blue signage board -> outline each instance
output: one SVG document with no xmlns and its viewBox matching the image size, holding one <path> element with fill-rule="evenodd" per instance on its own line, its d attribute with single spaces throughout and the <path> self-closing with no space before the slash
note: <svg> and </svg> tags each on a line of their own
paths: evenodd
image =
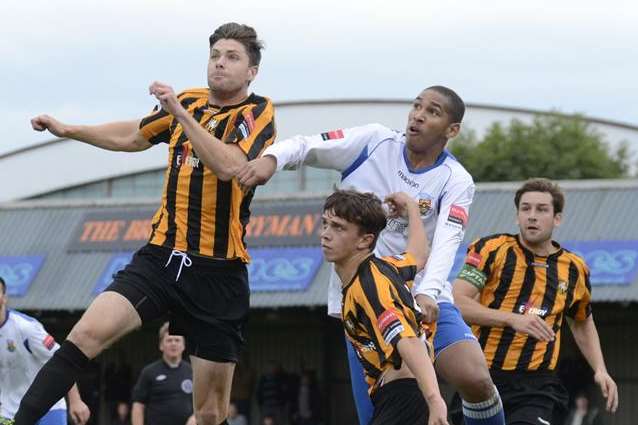
<svg viewBox="0 0 638 425">
<path fill-rule="evenodd" d="M 31 284 L 35 278 L 43 263 L 45 258 L 44 256 L 0 256 L 0 274 L 7 286 L 7 294 L 12 297 L 21 297 L 26 294 Z"/>
<path fill-rule="evenodd" d="M 272 291 L 302 291 L 308 288 L 323 262 L 322 250 L 317 247 L 287 247 L 285 248 L 256 248 L 249 251 L 252 260 L 248 267 L 250 287 L 253 292 Z"/>
<path fill-rule="evenodd" d="M 635 281 L 638 275 L 638 241 L 634 240 L 626 241 L 568 241 L 562 244 L 564 247 L 584 258 L 590 270 L 590 280 L 592 286 L 605 285 L 630 285 Z"/>
<path fill-rule="evenodd" d="M 129 264 L 133 256 L 133 252 L 122 253 L 114 254 L 111 258 L 105 269 L 94 287 L 93 294 L 98 294 L 102 292 L 112 281 L 115 274 Z"/>
</svg>

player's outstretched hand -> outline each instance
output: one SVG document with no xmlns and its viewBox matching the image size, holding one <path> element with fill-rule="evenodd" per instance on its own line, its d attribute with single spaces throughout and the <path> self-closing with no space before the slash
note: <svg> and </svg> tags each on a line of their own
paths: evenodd
<svg viewBox="0 0 638 425">
<path fill-rule="evenodd" d="M 45 114 L 34 117 L 31 120 L 31 124 L 33 129 L 41 132 L 47 130 L 52 134 L 58 137 L 66 137 L 66 126 L 62 123 L 50 116 Z"/>
<path fill-rule="evenodd" d="M 445 402 L 442 397 L 439 396 L 435 398 L 427 401 L 429 413 L 428 425 L 448 425 L 447 418 L 447 408 Z"/>
<path fill-rule="evenodd" d="M 551 327 L 541 318 L 534 314 L 513 314 L 510 326 L 518 332 L 524 333 L 542 341 L 550 341 L 554 340 L 555 334 Z"/>
<path fill-rule="evenodd" d="M 429 324 L 437 321 L 439 314 L 439 308 L 435 300 L 429 296 L 422 294 L 418 294 L 415 298 L 417 303 L 421 309 L 421 314 L 422 312 L 424 322 Z"/>
<path fill-rule="evenodd" d="M 239 183 L 244 186 L 264 185 L 274 174 L 276 170 L 276 160 L 272 155 L 267 155 L 251 161 L 246 162 L 239 170 L 237 173 L 237 178 L 239 179 Z"/>
<path fill-rule="evenodd" d="M 89 407 L 82 401 L 80 400 L 73 403 L 70 403 L 69 408 L 69 413 L 71 417 L 74 424 L 77 425 L 85 425 L 88 421 L 90 417 L 91 413 Z"/>
<path fill-rule="evenodd" d="M 149 93 L 157 98 L 162 108 L 174 116 L 177 117 L 187 112 L 185 110 L 179 101 L 172 87 L 164 83 L 156 81 L 149 86 Z"/>
<path fill-rule="evenodd" d="M 413 207 L 418 208 L 418 205 L 415 200 L 404 192 L 395 192 L 385 197 L 384 202 L 388 204 L 389 208 L 389 217 L 407 217 L 408 213 L 408 208 Z"/>
<path fill-rule="evenodd" d="M 608 412 L 615 413 L 617 409 L 619 400 L 618 399 L 618 390 L 616 384 L 609 374 L 605 371 L 597 371 L 594 376 L 594 380 L 599 386 L 603 395 L 606 400 L 606 409 Z"/>
</svg>

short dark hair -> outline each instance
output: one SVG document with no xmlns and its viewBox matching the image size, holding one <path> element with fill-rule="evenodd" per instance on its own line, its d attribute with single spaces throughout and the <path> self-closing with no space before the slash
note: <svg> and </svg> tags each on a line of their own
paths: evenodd
<svg viewBox="0 0 638 425">
<path fill-rule="evenodd" d="M 165 336 L 169 334 L 169 322 L 166 322 L 162 324 L 158 331 L 159 343 L 161 344 Z"/>
<path fill-rule="evenodd" d="M 520 200 L 523 194 L 529 192 L 540 192 L 549 193 L 552 197 L 552 201 L 554 214 L 562 213 L 565 202 L 564 195 L 559 186 L 548 179 L 544 178 L 533 178 L 526 181 L 517 191 L 515 195 L 514 201 L 517 211 L 519 208 Z"/>
<path fill-rule="evenodd" d="M 2 277 L 0 277 L 0 284 L 2 287 L 2 294 L 6 294 L 6 283 Z"/>
<path fill-rule="evenodd" d="M 257 34 L 254 28 L 243 24 L 239 24 L 234 22 L 230 22 L 219 26 L 209 38 L 209 46 L 212 48 L 215 43 L 222 39 L 229 39 L 236 40 L 244 46 L 249 57 L 249 62 L 251 66 L 259 66 L 261 59 L 261 50 L 263 47 L 263 42 L 257 38 Z"/>
<path fill-rule="evenodd" d="M 374 249 L 376 242 L 381 231 L 386 227 L 387 221 L 381 200 L 377 196 L 372 193 L 363 193 L 351 190 L 337 190 L 326 199 L 323 210 L 332 212 L 334 215 L 358 226 L 359 230 L 361 234 L 373 234 L 374 238 L 370 248 L 370 252 Z"/>
<path fill-rule="evenodd" d="M 465 110 L 465 104 L 461 98 L 456 92 L 451 89 L 444 86 L 437 85 L 426 88 L 426 90 L 432 90 L 444 96 L 448 101 L 448 111 L 452 119 L 452 123 L 461 123 L 464 116 Z"/>
</svg>

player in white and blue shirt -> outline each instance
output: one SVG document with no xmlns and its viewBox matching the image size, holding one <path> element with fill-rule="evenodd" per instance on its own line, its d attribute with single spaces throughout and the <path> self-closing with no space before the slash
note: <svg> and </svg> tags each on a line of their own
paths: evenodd
<svg viewBox="0 0 638 425">
<path fill-rule="evenodd" d="M 405 133 L 392 130 L 378 124 L 332 131 L 313 136 L 298 136 L 278 142 L 266 149 L 261 158 L 251 162 L 239 172 L 240 183 L 250 185 L 267 181 L 276 170 L 294 169 L 302 165 L 338 170 L 343 174 L 339 188 L 373 193 L 382 199 L 393 192 L 407 192 L 419 202 L 423 222 L 430 239 L 431 253 L 425 268 L 415 279 L 413 293 L 427 320 L 435 320 L 439 312 L 434 340 L 437 371 L 458 390 L 464 401 L 465 425 L 501 425 L 505 423 L 500 398 L 492 382 L 480 347 L 452 301 L 451 284 L 447 280 L 459 245 L 463 239 L 475 187 L 471 176 L 445 148 L 448 140 L 458 134 L 465 107 L 458 95 L 448 88 L 435 86 L 422 91 L 416 98 L 409 114 Z M 386 256 L 405 251 L 407 236 L 407 221 L 392 218 L 376 244 L 375 255 Z M 372 407 L 366 392 L 362 371 L 348 343 L 353 388 L 361 425 L 369 423 Z M 328 305 L 329 314 L 338 315 L 341 308 L 341 284 L 335 272 L 331 275 Z"/>
<path fill-rule="evenodd" d="M 25 314 L 7 308 L 6 282 L 0 277 L 0 423 L 12 423 L 8 420 L 13 419 L 22 398 L 40 369 L 59 347 L 52 336 L 48 334 L 40 322 Z M 86 423 L 90 415 L 88 408 L 81 400 L 76 385 L 68 393 L 71 404 L 72 419 L 77 425 Z M 67 406 L 65 400 L 61 398 L 38 423 L 38 425 L 67 425 Z"/>
</svg>

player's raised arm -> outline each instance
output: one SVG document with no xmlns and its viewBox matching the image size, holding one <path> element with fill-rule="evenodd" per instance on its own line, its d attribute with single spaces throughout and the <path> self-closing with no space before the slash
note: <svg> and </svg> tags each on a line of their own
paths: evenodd
<svg viewBox="0 0 638 425">
<path fill-rule="evenodd" d="M 138 130 L 140 121 L 138 120 L 114 122 L 98 125 L 75 125 L 63 123 L 49 115 L 44 114 L 34 117 L 31 121 L 32 128 L 37 131 L 43 131 L 47 130 L 56 137 L 74 139 L 104 149 L 114 151 L 123 151 L 132 152 L 145 150 L 152 146 L 142 135 Z"/>
<path fill-rule="evenodd" d="M 275 172 L 283 169 L 292 170 L 296 169 L 302 165 L 344 171 L 360 157 L 368 144 L 375 140 L 379 140 L 379 133 L 389 131 L 376 123 L 364 126 L 336 130 L 310 136 L 297 135 L 291 138 L 279 141 L 266 149 L 260 158 L 250 161 L 242 166 L 237 175 L 241 184 L 248 186 L 264 184 L 273 176 Z"/>
</svg>

